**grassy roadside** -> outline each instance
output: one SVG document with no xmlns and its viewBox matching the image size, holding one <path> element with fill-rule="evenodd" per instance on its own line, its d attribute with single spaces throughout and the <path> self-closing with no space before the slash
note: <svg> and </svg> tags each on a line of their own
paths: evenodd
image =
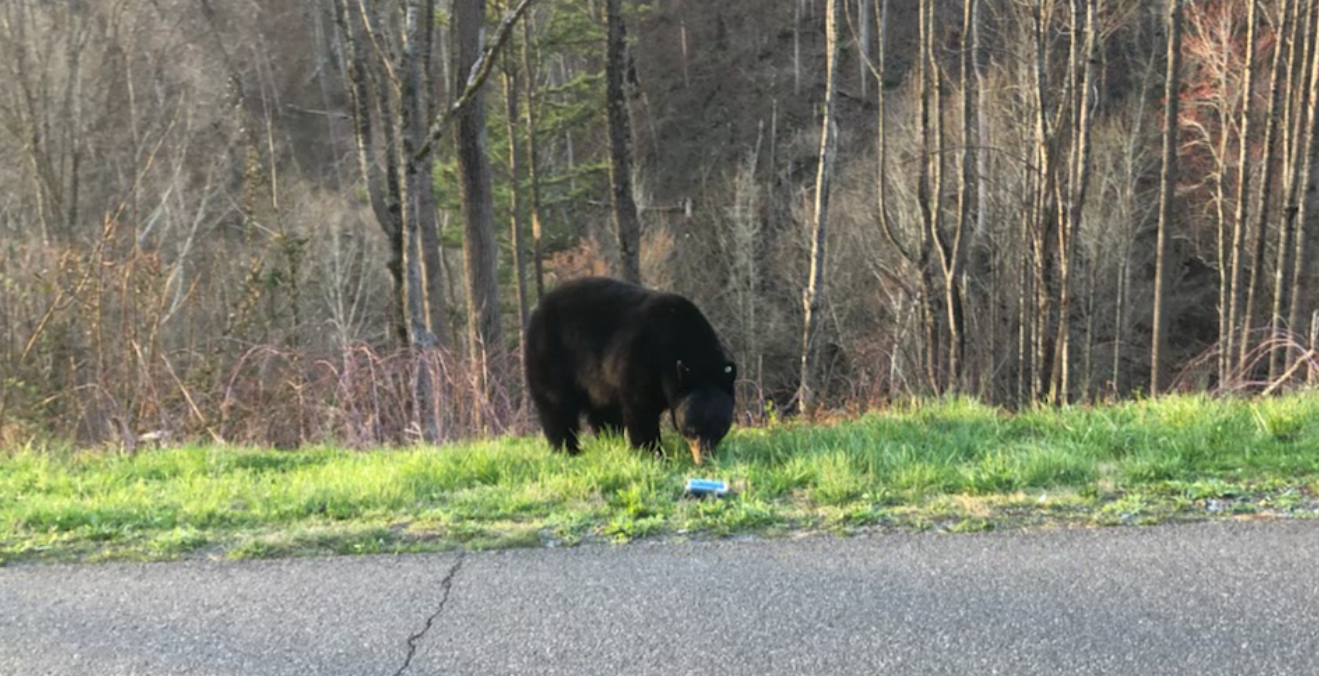
<svg viewBox="0 0 1319 676">
<path fill-rule="evenodd" d="M 703 537 L 745 533 L 774 534 L 807 530 L 926 529 L 963 531 L 1010 527 L 1092 526 L 1248 515 L 1319 516 L 1319 393 L 1258 401 L 1179 397 L 1098 408 L 1034 411 L 1013 416 L 965 401 L 929 404 L 822 426 L 793 425 L 736 431 L 711 465 L 696 469 L 676 439 L 663 460 L 634 453 L 619 439 L 590 440 L 578 459 L 550 453 L 540 439 L 504 439 L 452 447 L 363 452 L 321 448 L 293 452 L 213 447 L 164 449 L 128 456 L 43 450 L 0 451 L 0 561 L 133 559 L 160 560 L 194 556 L 248 557 L 556 545 L 662 536 Z M 682 498 L 682 484 L 692 475 L 728 479 L 738 491 L 720 501 Z"/>
</svg>

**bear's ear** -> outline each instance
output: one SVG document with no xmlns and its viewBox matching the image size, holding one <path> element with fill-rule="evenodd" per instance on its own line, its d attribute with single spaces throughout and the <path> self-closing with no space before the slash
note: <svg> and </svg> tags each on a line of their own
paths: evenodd
<svg viewBox="0 0 1319 676">
<path fill-rule="evenodd" d="M 686 382 L 686 381 L 690 375 L 690 368 L 681 360 L 676 360 L 676 369 L 679 381 L 680 382 Z"/>
</svg>

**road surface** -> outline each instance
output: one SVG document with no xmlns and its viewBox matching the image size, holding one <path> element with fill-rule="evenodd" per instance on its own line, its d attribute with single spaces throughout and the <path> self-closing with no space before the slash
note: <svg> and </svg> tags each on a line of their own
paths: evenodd
<svg viewBox="0 0 1319 676">
<path fill-rule="evenodd" d="M 888 535 L 625 545 L 460 554 L 320 558 L 277 561 L 83 565 L 13 565 L 0 569 L 0 674 L 214 675 L 403 674 L 442 675 L 559 674 L 569 675 L 734 674 L 760 675 L 921 674 L 1319 674 L 1319 521 L 1216 522 L 1190 525 L 1026 533 Z"/>
</svg>

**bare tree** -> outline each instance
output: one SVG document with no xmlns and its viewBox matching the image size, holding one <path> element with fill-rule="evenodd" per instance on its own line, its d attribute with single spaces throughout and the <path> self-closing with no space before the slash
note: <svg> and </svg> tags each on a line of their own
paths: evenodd
<svg viewBox="0 0 1319 676">
<path fill-rule="evenodd" d="M 1260 162 L 1262 174 L 1258 200 L 1259 208 L 1255 218 L 1252 264 L 1250 268 L 1246 296 L 1242 310 L 1241 333 L 1238 341 L 1239 353 L 1237 357 L 1239 365 L 1244 366 L 1250 344 L 1249 335 L 1253 327 L 1258 289 L 1265 274 L 1265 248 L 1268 220 L 1276 175 L 1275 149 L 1281 115 L 1276 112 L 1284 105 L 1283 98 L 1286 62 L 1282 59 L 1285 49 L 1276 39 L 1272 48 L 1272 59 L 1269 71 L 1269 97 L 1264 116 L 1267 122 L 1261 147 L 1262 151 Z M 1277 0 L 1275 18 L 1272 28 L 1275 36 L 1281 38 L 1289 17 L 1294 16 L 1296 0 Z"/>
<path fill-rule="evenodd" d="M 794 0 L 793 50 L 793 61 L 794 93 L 800 94 L 802 75 L 801 43 L 802 39 L 804 6 L 807 0 Z"/>
<path fill-rule="evenodd" d="M 972 204 L 970 191 L 974 185 L 977 166 L 975 159 L 975 108 L 977 81 L 972 71 L 972 37 L 975 32 L 974 20 L 978 12 L 979 0 L 964 0 L 963 7 L 959 71 L 961 95 L 961 138 L 962 142 L 961 171 L 957 186 L 958 219 L 955 224 L 950 247 L 941 247 L 941 261 L 943 266 L 945 299 L 947 306 L 949 329 L 949 385 L 954 391 L 961 388 L 962 364 L 965 349 L 963 304 L 960 283 L 963 236 L 971 227 Z"/>
<path fill-rule="evenodd" d="M 1231 161 L 1229 157 L 1236 100 L 1240 93 L 1239 87 L 1241 68 L 1235 56 L 1237 38 L 1234 6 L 1223 3 L 1189 3 L 1185 9 L 1183 45 L 1184 58 L 1190 65 L 1186 70 L 1186 78 L 1195 78 L 1182 94 L 1180 127 L 1186 131 L 1187 141 L 1180 153 L 1185 159 L 1184 182 L 1201 198 L 1189 201 L 1193 205 L 1207 204 L 1206 210 L 1212 210 L 1213 229 L 1218 277 L 1218 334 L 1220 345 L 1226 348 L 1231 288 L 1230 228 Z M 1185 230 L 1194 231 L 1196 221 L 1206 217 L 1194 212 L 1184 220 Z M 1223 375 L 1227 366 L 1227 349 L 1219 349 L 1218 374 Z"/>
<path fill-rule="evenodd" d="M 916 263 L 916 259 L 897 237 L 894 232 L 888 201 L 888 136 L 885 117 L 886 111 L 885 78 L 885 59 L 887 46 L 889 13 L 889 0 L 873 0 L 878 3 L 882 3 L 874 14 L 877 25 L 877 39 L 874 66 L 874 76 L 876 80 L 876 142 L 877 168 L 875 196 L 877 200 L 876 209 L 882 232 L 889 243 L 907 262 Z"/>
<path fill-rule="evenodd" d="M 1161 392 L 1167 337 L 1167 313 L 1166 308 L 1168 268 L 1167 244 L 1172 226 L 1174 192 L 1177 176 L 1177 143 L 1182 24 L 1182 0 L 1168 0 L 1167 60 L 1164 94 L 1165 98 L 1160 185 L 1159 216 L 1156 236 L 1153 323 L 1151 355 L 1150 395 L 1156 395 Z"/>
<path fill-rule="evenodd" d="M 529 17 L 523 24 L 523 37 L 521 49 L 522 70 L 524 74 L 526 105 L 525 127 L 526 131 L 527 176 L 529 185 L 529 210 L 531 222 L 532 250 L 535 289 L 537 300 L 544 294 L 543 250 L 539 174 L 538 169 L 538 148 L 536 122 L 537 118 L 536 72 L 533 68 L 531 22 Z"/>
<path fill-rule="evenodd" d="M 409 344 L 409 325 L 406 318 L 404 261 L 403 186 L 398 173 L 400 135 L 395 125 L 397 105 L 387 74 L 389 64 L 383 60 L 383 49 L 371 49 L 368 16 L 347 0 L 340 0 L 334 5 L 336 22 L 343 47 L 345 83 L 349 96 L 356 143 L 358 169 L 365 184 L 374 215 L 386 238 L 388 253 L 386 263 L 394 288 L 391 318 L 396 339 L 403 345 Z M 383 148 L 378 148 L 378 140 L 383 142 Z"/>
<path fill-rule="evenodd" d="M 863 98 L 868 96 L 869 69 L 872 59 L 871 51 L 872 39 L 871 34 L 872 22 L 871 17 L 873 0 L 857 0 L 857 23 L 856 40 L 859 57 L 858 62 L 860 91 Z"/>
<path fill-rule="evenodd" d="M 1312 184 L 1313 167 L 1315 160 L 1316 118 L 1319 114 L 1319 37 L 1312 28 L 1305 35 L 1310 58 L 1302 90 L 1304 111 L 1300 131 L 1299 177 L 1296 182 L 1296 201 L 1288 207 L 1295 212 L 1296 225 L 1294 266 L 1292 270 L 1290 302 L 1288 314 L 1288 325 L 1291 330 L 1302 335 L 1307 335 L 1303 323 L 1308 319 L 1307 315 L 1315 305 L 1313 293 L 1303 293 L 1315 245 L 1309 231 L 1314 227 L 1308 215 L 1316 192 Z M 1316 8 L 1310 12 L 1319 12 L 1319 3 L 1315 3 Z"/>
<path fill-rule="evenodd" d="M 1033 129 L 1031 165 L 1028 169 L 1028 196 L 1029 202 L 1020 245 L 1032 273 L 1028 282 L 1034 301 L 1033 316 L 1023 318 L 1023 324 L 1030 327 L 1029 353 L 1030 401 L 1040 401 L 1055 372 L 1053 355 L 1056 348 L 1053 295 L 1057 230 L 1050 216 L 1057 208 L 1055 196 L 1058 187 L 1057 146 L 1055 139 L 1057 123 L 1050 127 L 1051 109 L 1056 103 L 1050 95 L 1053 89 L 1049 84 L 1049 38 L 1055 7 L 1054 0 L 1047 0 L 1036 4 L 1032 11 L 1032 38 L 1031 109 Z M 1023 317 L 1027 312 L 1027 303 L 1023 300 Z M 1023 294 L 1028 285 L 1023 282 Z"/>
<path fill-rule="evenodd" d="M 1302 193 L 1301 174 L 1302 156 L 1308 154 L 1302 147 L 1306 93 L 1314 86 L 1310 78 L 1310 50 L 1316 46 L 1308 36 L 1313 36 L 1316 17 L 1314 9 L 1319 9 L 1319 3 L 1308 3 L 1315 7 L 1298 4 L 1296 10 L 1305 14 L 1292 18 L 1288 41 L 1288 74 L 1282 125 L 1283 133 L 1283 154 L 1282 169 L 1284 176 L 1283 214 L 1277 236 L 1272 313 L 1270 321 L 1270 335 L 1275 338 L 1270 356 L 1269 379 L 1274 381 L 1282 372 L 1285 351 L 1278 340 L 1290 315 L 1291 272 L 1299 262 L 1295 260 L 1295 243 L 1301 223 L 1297 217 Z M 1286 329 L 1295 330 L 1293 326 L 1288 325 Z"/>
<path fill-rule="evenodd" d="M 478 93 L 493 67 L 495 52 L 507 39 L 513 25 L 531 3 L 524 0 L 506 14 L 491 45 L 483 46 L 484 2 L 457 2 L 454 20 L 456 61 L 454 94 L 448 107 L 441 111 L 434 101 L 430 74 L 434 24 L 434 0 L 407 0 L 401 16 L 391 15 L 389 6 L 338 0 L 334 9 L 342 43 L 360 167 L 375 214 L 388 239 L 389 270 L 394 280 L 398 305 L 396 331 L 409 347 L 424 352 L 438 345 L 444 333 L 438 229 L 431 177 L 434 142 L 447 131 L 450 121 L 456 121 L 461 184 L 467 227 L 464 250 L 468 273 L 469 340 L 479 375 L 487 372 L 486 345 L 503 349 L 494 272 L 496 257 L 488 159 L 485 147 L 484 111 Z M 427 377 L 416 380 L 423 437 L 430 439 L 439 435 L 433 420 L 438 408 Z M 484 393 L 486 382 L 482 378 L 477 390 Z"/>
<path fill-rule="evenodd" d="M 504 347 L 498 299 L 497 273 L 498 251 L 495 239 L 493 204 L 484 101 L 479 89 L 472 93 L 466 106 L 456 114 L 455 140 L 464 227 L 463 252 L 467 308 L 468 350 L 477 380 L 476 391 L 480 398 L 489 397 L 490 373 L 501 366 Z M 460 99 L 468 88 L 470 76 L 483 56 L 484 44 L 485 0 L 455 0 L 452 21 L 454 41 L 454 100 Z M 478 412 L 477 426 L 484 425 Z"/>
<path fill-rule="evenodd" d="M 395 283 L 395 330 L 400 340 L 421 355 L 438 346 L 444 331 L 445 316 L 439 264 L 439 240 L 434 195 L 431 183 L 433 160 L 429 154 L 417 155 L 415 151 L 426 142 L 429 121 L 435 107 L 431 98 L 430 69 L 434 24 L 434 0 L 408 0 L 401 17 L 389 17 L 387 8 L 339 0 L 335 9 L 345 53 L 347 86 L 350 96 L 358 154 L 358 164 L 377 219 L 389 244 L 387 265 Z M 426 441 L 438 438 L 435 395 L 431 379 L 420 375 L 415 381 L 420 429 Z M 377 128 L 384 143 L 377 151 Z M 388 32 L 398 25 L 399 34 Z"/>
<path fill-rule="evenodd" d="M 1057 402 L 1067 403 L 1071 386 L 1069 379 L 1071 369 L 1070 326 L 1072 293 L 1070 277 L 1076 251 L 1075 240 L 1081 228 L 1090 174 L 1090 146 L 1093 120 L 1091 113 L 1095 96 L 1094 65 L 1098 30 L 1097 26 L 1102 0 L 1071 0 L 1072 37 L 1071 58 L 1069 66 L 1073 96 L 1069 103 L 1073 121 L 1065 219 L 1059 237 L 1059 320 L 1057 355 L 1059 365 L 1053 399 Z M 1082 19 L 1081 3 L 1086 5 Z"/>
<path fill-rule="evenodd" d="M 432 184 L 433 156 L 429 154 L 418 156 L 413 151 L 425 141 L 429 121 L 435 107 L 431 99 L 431 80 L 430 69 L 435 21 L 434 0 L 409 0 L 405 9 L 403 45 L 401 52 L 402 76 L 400 96 L 402 128 L 402 162 L 404 173 L 406 292 L 410 342 L 414 348 L 427 349 L 438 345 L 445 329 L 446 315 L 444 310 L 439 263 L 440 250 L 434 191 Z"/>
<path fill-rule="evenodd" d="M 874 0 L 882 3 L 875 13 L 875 19 L 877 23 L 877 40 L 874 67 L 874 75 L 876 79 L 876 141 L 877 169 L 876 184 L 877 212 L 882 231 L 889 242 L 909 262 L 912 258 L 895 236 L 889 216 L 889 207 L 887 203 L 888 141 L 885 116 L 885 59 L 888 33 L 887 24 L 889 17 L 889 0 Z"/>
<path fill-rule="evenodd" d="M 632 191 L 631 174 L 631 136 L 625 78 L 629 69 L 625 27 L 621 11 L 621 0 L 606 0 L 607 45 L 606 68 L 606 101 L 610 156 L 609 169 L 613 212 L 618 240 L 620 260 L 619 270 L 621 278 L 640 283 L 640 223 Z"/>
<path fill-rule="evenodd" d="M 1247 0 L 1247 13 L 1245 30 L 1246 52 L 1243 66 L 1242 101 L 1238 126 L 1239 146 L 1235 207 L 1232 223 L 1232 235 L 1229 250 L 1229 272 L 1226 286 L 1228 302 L 1226 308 L 1219 308 L 1226 316 L 1220 336 L 1222 347 L 1220 362 L 1220 382 L 1226 382 L 1232 365 L 1242 294 L 1241 284 L 1243 241 L 1248 213 L 1250 173 L 1250 120 L 1252 109 L 1253 90 L 1252 86 L 1256 45 L 1256 18 L 1257 0 Z M 1228 130 L 1222 130 L 1225 137 Z"/>
<path fill-rule="evenodd" d="M 523 344 L 523 337 L 530 307 L 527 285 L 525 260 L 526 254 L 524 215 L 525 193 L 523 187 L 523 170 L 525 162 L 522 142 L 519 137 L 519 127 L 521 90 L 519 86 L 518 71 L 519 65 L 510 53 L 511 49 L 503 55 L 502 79 L 505 108 L 506 128 L 509 146 L 509 185 L 510 243 L 517 296 L 517 310 L 519 345 Z"/>
<path fill-rule="evenodd" d="M 921 274 L 921 288 L 922 310 L 925 345 L 925 367 L 931 387 L 937 391 L 942 388 L 942 380 L 939 376 L 939 346 L 938 311 L 935 299 L 934 259 L 942 232 L 941 223 L 942 155 L 939 151 L 942 142 L 940 70 L 935 56 L 934 23 L 934 4 L 932 0 L 920 0 L 920 59 L 918 93 L 921 142 L 921 159 L 917 190 L 917 199 L 921 215 L 922 232 L 918 263 Z"/>
<path fill-rule="evenodd" d="M 988 67 L 984 36 L 984 3 L 978 0 L 974 4 L 971 20 L 970 51 L 975 97 L 974 208 L 975 220 L 971 234 L 967 275 L 971 280 L 980 282 L 980 286 L 984 291 L 977 296 L 974 285 L 969 285 L 967 290 L 972 304 L 978 304 L 981 310 L 988 308 L 988 317 L 982 318 L 991 329 L 987 332 L 988 346 L 984 348 L 977 362 L 976 385 L 981 392 L 987 394 L 995 371 L 995 364 L 1001 363 L 999 332 L 995 329 L 999 324 L 999 303 L 989 300 L 1001 294 L 1000 271 L 991 262 L 996 246 L 990 237 L 991 182 L 990 155 L 992 145 L 989 108 L 991 104 L 986 78 Z M 973 322 L 975 310 L 966 313 Z"/>
<path fill-rule="evenodd" d="M 26 190 L 33 200 L 35 221 L 43 242 L 69 239 L 74 233 L 87 149 L 84 134 L 95 111 L 86 110 L 84 87 L 95 83 L 88 73 L 98 55 L 87 53 L 100 23 L 90 12 L 80 11 L 72 5 L 50 5 L 30 0 L 12 0 L 0 8 L 0 55 L 4 59 L 3 75 L 10 80 L 7 99 L 0 106 L 6 132 L 22 139 L 22 161 L 26 168 Z M 59 27 L 58 35 L 42 29 L 46 22 Z"/>
<path fill-rule="evenodd" d="M 803 292 L 804 326 L 801 354 L 801 377 L 799 391 L 799 408 L 805 415 L 813 413 L 816 400 L 813 384 L 818 349 L 815 343 L 818 336 L 824 286 L 830 182 L 837 149 L 837 79 L 838 75 L 840 0 L 827 0 L 826 15 L 826 84 L 818 166 L 812 219 L 810 270 L 807 285 Z"/>
</svg>

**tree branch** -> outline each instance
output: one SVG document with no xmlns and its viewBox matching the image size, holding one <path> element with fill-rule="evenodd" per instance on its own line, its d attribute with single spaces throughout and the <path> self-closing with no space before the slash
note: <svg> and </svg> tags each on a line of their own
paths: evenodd
<svg viewBox="0 0 1319 676">
<path fill-rule="evenodd" d="M 495 64 L 495 56 L 507 40 L 514 25 L 525 13 L 534 0 L 521 0 L 516 7 L 504 15 L 491 43 L 486 46 L 478 60 L 474 63 L 463 91 L 450 107 L 436 115 L 422 144 L 412 154 L 411 161 L 419 161 L 431 152 L 436 142 L 441 138 L 456 115 L 471 102 L 492 71 Z"/>
</svg>

